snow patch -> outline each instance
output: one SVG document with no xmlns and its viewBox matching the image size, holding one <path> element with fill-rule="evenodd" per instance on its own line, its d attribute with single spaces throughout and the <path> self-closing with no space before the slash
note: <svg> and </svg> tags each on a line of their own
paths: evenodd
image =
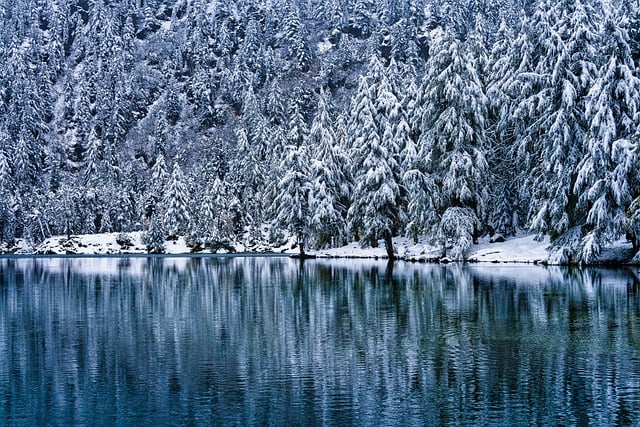
<svg viewBox="0 0 640 427">
<path fill-rule="evenodd" d="M 479 244 L 473 245 L 467 255 L 466 260 L 472 262 L 485 262 L 498 263 L 502 262 L 525 263 L 539 263 L 545 261 L 549 254 L 547 248 L 549 244 L 548 238 L 538 242 L 533 234 L 514 238 L 506 239 L 502 242 L 490 243 L 488 238 L 482 239 Z M 431 245 L 423 238 L 419 239 L 418 243 L 414 243 L 412 239 L 404 237 L 395 237 L 394 244 L 398 258 L 409 261 L 418 262 L 441 260 L 441 249 Z M 358 258 L 386 258 L 386 252 L 383 241 L 380 241 L 377 248 L 367 247 L 361 247 L 359 243 L 354 243 L 341 247 L 313 252 L 316 256 L 323 257 Z"/>
<path fill-rule="evenodd" d="M 325 54 L 332 50 L 334 46 L 331 42 L 326 39 L 322 41 L 317 43 L 317 52 L 320 56 L 321 55 Z"/>
<path fill-rule="evenodd" d="M 56 236 L 48 238 L 30 252 L 35 254 L 62 255 L 87 255 L 110 254 L 147 254 L 146 246 L 142 241 L 142 232 L 132 232 L 128 233 L 109 233 L 63 236 Z M 191 252 L 185 241 L 185 237 L 180 237 L 176 240 L 170 240 L 165 242 L 165 254 L 186 254 Z M 123 235 L 128 237 L 125 243 L 118 237 Z"/>
<path fill-rule="evenodd" d="M 548 248 L 550 243 L 547 236 L 541 241 L 537 241 L 535 235 L 527 235 L 529 236 L 518 237 L 507 239 L 503 241 L 491 243 L 485 239 L 478 244 L 472 246 L 471 250 L 467 257 L 468 261 L 479 262 L 491 262 L 495 263 L 502 262 L 531 263 L 537 263 L 545 261 L 549 255 Z"/>
<path fill-rule="evenodd" d="M 50 237 L 34 248 L 24 240 L 18 239 L 12 247 L 0 243 L 0 253 L 12 254 L 61 255 L 72 255 L 147 254 L 146 246 L 142 241 L 143 232 L 132 232 L 128 233 L 108 233 Z M 548 237 L 538 241 L 535 235 L 525 235 L 505 239 L 505 241 L 491 243 L 494 239 L 484 238 L 470 248 L 465 259 L 470 262 L 509 263 L 543 263 L 553 265 L 563 263 L 551 246 Z M 269 228 L 265 226 L 259 230 L 259 235 L 254 236 L 248 230 L 240 242 L 230 242 L 227 248 L 220 247 L 213 253 L 270 253 L 295 254 L 299 252 L 295 237 L 287 236 L 277 244 L 270 244 L 268 240 Z M 397 257 L 402 260 L 413 262 L 442 262 L 441 249 L 430 244 L 425 237 L 421 237 L 416 244 L 410 237 L 395 237 L 394 241 Z M 358 241 L 341 247 L 321 250 L 309 250 L 307 254 L 322 258 L 338 258 L 387 259 L 384 243 L 381 239 L 376 247 L 363 247 Z M 610 264 L 634 262 L 632 244 L 620 239 L 604 249 L 595 262 L 603 264 Z M 165 255 L 193 254 L 184 237 L 165 241 Z M 199 253 L 210 253 L 208 249 Z"/>
</svg>

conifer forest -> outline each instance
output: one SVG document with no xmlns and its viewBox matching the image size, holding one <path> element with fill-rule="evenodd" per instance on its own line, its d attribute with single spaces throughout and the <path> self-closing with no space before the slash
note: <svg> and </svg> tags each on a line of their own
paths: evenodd
<svg viewBox="0 0 640 427">
<path fill-rule="evenodd" d="M 384 244 L 393 256 L 392 236 L 424 237 L 460 260 L 478 237 L 532 232 L 550 238 L 557 261 L 591 263 L 609 243 L 626 237 L 640 250 L 640 5 L 635 0 L 11 0 L 1 0 L 0 15 L 0 242 L 23 238 L 36 243 L 52 235 L 142 231 L 150 251 L 161 251 L 161 242 L 172 236 L 185 236 L 193 247 L 217 246 L 246 235 L 257 239 L 266 223 L 272 242 L 294 235 L 301 249 L 332 247 L 359 240 L 364 245 Z"/>
</svg>

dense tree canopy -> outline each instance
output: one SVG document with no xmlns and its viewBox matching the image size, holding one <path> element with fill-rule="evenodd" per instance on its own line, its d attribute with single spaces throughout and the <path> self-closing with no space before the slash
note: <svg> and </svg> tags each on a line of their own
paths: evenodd
<svg viewBox="0 0 640 427">
<path fill-rule="evenodd" d="M 382 239 L 393 257 L 392 235 L 426 236 L 447 254 L 462 259 L 469 245 L 482 234 L 531 231 L 552 237 L 557 261 L 591 262 L 608 243 L 627 234 L 640 249 L 640 176 L 638 172 L 640 23 L 638 3 L 609 0 L 552 1 L 496 0 L 427 0 L 411 1 L 317 0 L 247 1 L 176 0 L 108 1 L 7 0 L 0 11 L 0 242 L 23 238 L 36 242 L 54 234 L 145 231 L 149 251 L 160 252 L 164 238 L 184 234 L 195 248 L 236 239 L 261 240 L 263 225 L 271 224 L 271 239 L 278 240 L 285 229 L 296 236 L 300 246 L 325 247 L 355 240 L 375 246 Z"/>
</svg>

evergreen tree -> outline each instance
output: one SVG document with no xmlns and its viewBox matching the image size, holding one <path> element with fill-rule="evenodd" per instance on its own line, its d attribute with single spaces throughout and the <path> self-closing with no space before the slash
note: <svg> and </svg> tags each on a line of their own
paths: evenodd
<svg viewBox="0 0 640 427">
<path fill-rule="evenodd" d="M 252 149 L 256 154 L 258 161 L 264 161 L 267 157 L 267 146 L 270 136 L 267 121 L 261 111 L 259 102 L 253 90 L 249 89 L 245 96 L 242 120 L 248 138 L 247 142 L 253 146 Z"/>
<path fill-rule="evenodd" d="M 301 256 L 305 255 L 305 249 L 309 233 L 309 222 L 311 215 L 309 203 L 309 195 L 311 186 L 308 149 L 306 143 L 306 131 L 300 111 L 295 107 L 289 127 L 287 153 L 280 166 L 282 176 L 278 183 L 278 194 L 274 200 L 272 209 L 276 212 L 275 217 L 275 225 L 292 233 L 295 237 Z"/>
<path fill-rule="evenodd" d="M 387 254 L 391 260 L 395 255 L 392 238 L 401 226 L 404 220 L 402 209 L 404 190 L 402 183 L 400 165 L 400 151 L 394 130 L 397 116 L 398 100 L 391 91 L 389 81 L 382 66 L 377 58 L 372 58 L 369 74 L 361 79 L 358 91 L 354 97 L 350 127 L 354 133 L 355 139 L 352 144 L 353 173 L 355 184 L 352 204 L 348 212 L 347 218 L 351 229 L 362 237 L 364 242 L 377 246 L 377 239 L 384 238 Z"/>
<path fill-rule="evenodd" d="M 172 174 L 165 187 L 164 205 L 166 209 L 164 215 L 164 226 L 168 235 L 174 237 L 186 234 L 190 227 L 189 198 L 189 192 L 186 180 L 178 163 L 174 163 Z"/>
<path fill-rule="evenodd" d="M 627 224 L 625 212 L 631 201 L 632 189 L 630 185 L 637 182 L 637 166 L 635 142 L 640 110 L 638 103 L 640 96 L 640 81 L 635 74 L 626 31 L 615 22 L 613 17 L 609 17 L 605 23 L 602 38 L 606 61 L 599 70 L 599 74 L 590 90 L 586 113 L 589 123 L 587 154 L 580 164 L 575 188 L 579 193 L 581 202 L 586 205 L 587 213 L 584 236 L 578 249 L 577 257 L 580 262 L 592 262 L 599 254 L 603 246 L 623 233 Z"/>
<path fill-rule="evenodd" d="M 487 145 L 486 136 L 487 101 L 472 54 L 450 33 L 445 32 L 436 35 L 433 45 L 434 54 L 427 63 L 427 71 L 423 81 L 421 98 L 424 102 L 421 121 L 420 150 L 427 155 L 428 171 L 432 176 L 439 194 L 431 197 L 436 208 L 438 221 L 428 225 L 427 231 L 444 249 L 449 244 L 453 245 L 452 254 L 454 258 L 461 259 L 479 233 L 484 223 L 488 195 L 486 189 L 488 170 L 485 154 Z"/>
<path fill-rule="evenodd" d="M 311 218 L 310 225 L 313 232 L 316 246 L 321 247 L 346 242 L 346 207 L 341 202 L 342 188 L 348 180 L 344 170 L 343 157 L 337 151 L 339 150 L 329 114 L 326 97 L 321 93 L 316 114 L 310 130 L 309 145 L 315 149 L 310 172 L 311 179 L 310 206 Z"/>
<path fill-rule="evenodd" d="M 336 161 L 340 164 L 345 178 L 340 184 L 339 199 L 339 203 L 345 207 L 345 216 L 351 203 L 354 184 L 352 172 L 353 168 L 352 159 L 349 154 L 350 152 L 349 139 L 347 129 L 347 118 L 345 114 L 339 114 L 335 122 L 335 130 L 334 134 L 336 142 L 334 153 L 336 157 Z"/>
<path fill-rule="evenodd" d="M 5 153 L 5 145 L 7 142 L 7 135 L 0 132 L 0 243 L 13 241 L 17 225 L 15 215 L 14 208 L 15 204 L 13 187 L 8 156 Z"/>
<path fill-rule="evenodd" d="M 203 198 L 198 210 L 198 216 L 194 219 L 195 224 L 193 232 L 197 239 L 205 246 L 215 249 L 219 243 L 226 242 L 233 237 L 234 231 L 230 216 L 230 200 L 229 193 L 226 182 L 217 175 L 211 185 L 207 187 Z"/>
<path fill-rule="evenodd" d="M 520 48 L 514 39 L 513 30 L 503 21 L 496 36 L 496 40 L 490 53 L 487 78 L 488 118 L 488 128 L 491 132 L 491 145 L 487 151 L 487 159 L 491 172 L 490 177 L 491 199 L 488 223 L 489 231 L 505 234 L 515 234 L 516 230 L 523 225 L 520 217 L 526 215 L 521 215 L 518 197 L 519 180 L 520 176 L 517 158 L 517 154 L 514 150 L 515 140 L 513 113 L 521 88 L 517 83 L 519 71 Z"/>
<path fill-rule="evenodd" d="M 523 208 L 527 224 L 537 209 L 535 203 L 537 199 L 534 194 L 538 177 L 542 154 L 542 145 L 537 142 L 545 137 L 543 124 L 548 113 L 546 103 L 542 102 L 541 98 L 559 55 L 558 51 L 562 44 L 560 36 L 554 28 L 557 21 L 555 17 L 557 10 L 550 1 L 545 0 L 540 3 L 531 17 L 524 16 L 520 31 L 512 48 L 512 61 L 516 64 L 515 79 L 509 78 L 502 83 L 507 95 L 514 99 L 505 119 L 501 120 L 501 132 L 513 132 L 513 143 L 510 152 L 516 158 L 517 170 L 518 198 L 527 204 Z M 508 137 L 508 133 L 502 135 Z"/>
<path fill-rule="evenodd" d="M 284 21 L 285 29 L 285 33 L 288 43 L 288 56 L 292 61 L 292 66 L 297 70 L 304 71 L 308 69 L 311 61 L 311 52 L 307 45 L 305 30 L 300 20 L 299 13 L 294 2 L 293 4 L 288 4 L 288 11 Z"/>
<path fill-rule="evenodd" d="M 256 230 L 261 226 L 264 218 L 264 212 L 263 205 L 264 201 L 262 196 L 264 192 L 266 179 L 265 163 L 261 158 L 256 146 L 250 143 L 247 137 L 247 131 L 243 128 L 236 130 L 237 146 L 230 167 L 230 176 L 229 181 L 233 189 L 234 194 L 240 203 L 246 222 L 243 226 L 247 225 Z"/>
<path fill-rule="evenodd" d="M 101 157 L 102 145 L 100 140 L 96 134 L 95 129 L 92 129 L 87 140 L 87 146 L 85 147 L 86 159 L 84 173 L 84 180 L 86 184 L 92 181 L 95 183 L 98 178 L 97 173 L 102 170 L 101 168 Z"/>
<path fill-rule="evenodd" d="M 147 252 L 159 254 L 160 253 L 164 253 L 165 249 L 165 238 L 167 234 L 165 230 L 161 219 L 155 216 L 150 219 L 151 220 L 149 228 L 143 235 L 142 241 L 146 246 Z"/>
<path fill-rule="evenodd" d="M 50 197 L 51 202 L 47 204 L 50 211 L 49 217 L 52 219 L 52 224 L 54 228 L 53 232 L 57 234 L 64 234 L 69 238 L 72 234 L 80 232 L 83 228 L 82 220 L 82 216 L 78 215 L 82 210 L 80 201 L 82 197 L 79 189 L 74 186 L 65 183 L 60 187 L 56 193 L 52 193 Z"/>
<path fill-rule="evenodd" d="M 145 228 L 150 227 L 150 222 L 153 216 L 157 216 L 161 219 L 164 215 L 164 208 L 163 203 L 164 189 L 169 176 L 167 172 L 164 155 L 158 154 L 150 171 L 150 182 L 144 198 L 144 214 Z"/>
<path fill-rule="evenodd" d="M 214 213 L 215 217 L 213 222 L 212 235 L 221 241 L 226 241 L 232 238 L 234 234 L 234 230 L 235 226 L 232 219 L 233 206 L 238 203 L 229 194 L 228 185 L 225 180 L 221 179 L 220 177 L 216 177 L 211 187 L 211 191 L 208 195 L 210 208 L 210 212 Z"/>
<path fill-rule="evenodd" d="M 594 63 L 595 43 L 595 14 L 587 12 L 580 2 L 561 2 L 565 16 L 556 25 L 557 44 L 556 57 L 547 60 L 556 60 L 550 74 L 546 75 L 540 91 L 536 96 L 536 102 L 539 106 L 541 113 L 536 125 L 536 132 L 540 149 L 540 160 L 532 169 L 533 196 L 532 205 L 534 212 L 531 228 L 540 233 L 549 234 L 553 240 L 583 220 L 583 210 L 573 189 L 577 176 L 577 166 L 584 156 L 585 148 L 584 144 L 588 127 L 584 115 L 588 91 L 591 87 L 597 71 Z"/>
</svg>

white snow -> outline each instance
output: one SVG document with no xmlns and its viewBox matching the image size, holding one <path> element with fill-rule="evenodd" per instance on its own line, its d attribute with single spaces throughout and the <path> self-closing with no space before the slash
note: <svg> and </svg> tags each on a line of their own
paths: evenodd
<svg viewBox="0 0 640 427">
<path fill-rule="evenodd" d="M 479 244 L 472 246 L 466 258 L 468 261 L 479 262 L 499 262 L 536 263 L 544 261 L 549 254 L 547 250 L 549 243 L 548 237 L 538 243 L 532 234 L 527 236 L 512 238 L 500 243 L 489 243 L 488 239 L 481 240 Z M 397 254 L 402 259 L 413 261 L 428 261 L 440 258 L 441 249 L 433 247 L 422 238 L 416 245 L 411 238 L 398 237 L 393 239 Z M 346 246 L 313 252 L 319 257 L 328 257 L 385 258 L 386 254 L 384 243 L 380 240 L 378 248 L 360 247 L 359 243 L 352 243 Z"/>
<path fill-rule="evenodd" d="M 133 254 L 147 254 L 146 246 L 142 242 L 142 232 L 125 233 L 131 240 L 131 246 L 121 246 L 116 240 L 120 233 L 111 233 L 65 236 L 51 237 L 35 247 L 30 246 L 24 241 L 20 239 L 14 247 L 0 246 L 0 253 L 70 255 Z M 525 235 L 506 239 L 504 242 L 490 243 L 488 238 L 481 239 L 479 243 L 472 246 L 465 259 L 470 262 L 489 263 L 549 263 L 549 238 L 540 241 L 536 240 L 534 235 Z M 417 262 L 437 261 L 440 257 L 442 249 L 433 247 L 422 236 L 416 244 L 408 237 L 397 237 L 393 239 L 398 258 L 408 261 Z M 383 259 L 387 257 L 382 239 L 376 248 L 362 246 L 356 242 L 341 247 L 322 250 L 308 250 L 307 253 L 322 258 L 346 258 Z M 234 242 L 233 246 L 236 253 L 271 253 L 298 254 L 298 249 L 294 237 L 289 237 L 282 245 L 275 247 L 263 241 L 250 243 L 246 237 L 244 242 Z M 597 261 L 607 263 L 624 262 L 633 256 L 631 244 L 621 240 L 604 249 Z M 176 240 L 165 241 L 165 254 L 188 254 L 193 251 L 187 245 L 184 238 L 180 237 Z M 266 235 L 269 228 L 261 231 Z M 223 249 L 218 253 L 227 253 Z M 203 253 L 209 253 L 206 249 Z"/>
<path fill-rule="evenodd" d="M 325 40 L 322 41 L 317 43 L 317 53 L 320 55 L 326 54 L 328 52 L 332 49 L 333 49 L 334 45 L 329 41 L 325 39 Z"/>
<path fill-rule="evenodd" d="M 312 251 L 311 253 L 317 256 L 322 257 L 352 258 L 377 258 L 386 257 L 386 252 L 384 247 L 384 243 L 381 242 L 377 248 L 367 247 L 361 247 L 359 243 L 352 243 L 348 245 L 336 248 L 327 249 L 327 250 Z"/>
<path fill-rule="evenodd" d="M 142 232 L 131 232 L 126 234 L 130 238 L 132 246 L 122 246 L 116 241 L 117 237 L 120 233 L 109 233 L 78 235 L 73 235 L 69 238 L 66 236 L 55 236 L 47 239 L 35 248 L 23 248 L 17 253 L 56 254 L 76 254 L 80 255 L 87 254 L 147 254 L 146 246 L 142 242 Z M 165 242 L 165 253 L 170 254 L 185 254 L 190 252 L 183 237 L 181 237 L 174 241 L 169 241 Z"/>
<path fill-rule="evenodd" d="M 484 262 L 518 262 L 531 263 L 542 262 L 548 257 L 549 253 L 547 249 L 550 243 L 548 236 L 541 241 L 536 241 L 535 235 L 529 235 L 527 236 L 512 238 L 500 243 L 489 243 L 486 238 L 477 245 L 473 245 L 467 259 L 471 261 Z"/>
</svg>

